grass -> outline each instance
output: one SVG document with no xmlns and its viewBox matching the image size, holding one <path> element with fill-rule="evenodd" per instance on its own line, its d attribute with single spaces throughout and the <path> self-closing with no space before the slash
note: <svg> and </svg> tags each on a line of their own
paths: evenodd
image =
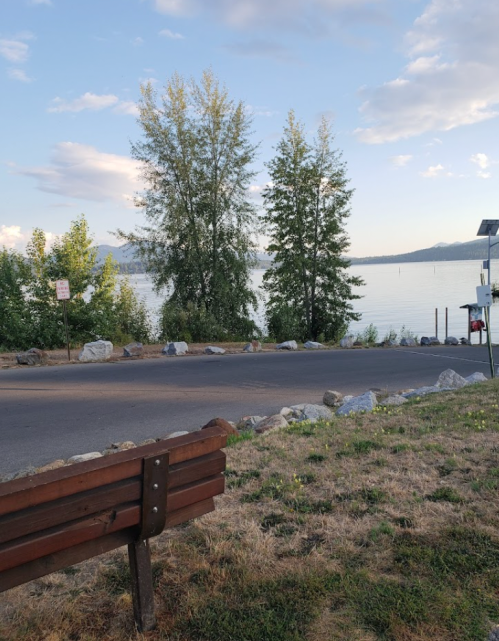
<svg viewBox="0 0 499 641">
<path fill-rule="evenodd" d="M 40 579 L 0 595 L 0 641 L 165 641 L 457 641 L 484 641 L 493 625 L 499 622 L 499 409 L 497 405 L 499 382 L 493 381 L 445 395 L 415 399 L 400 408 L 313 424 L 293 424 L 289 429 L 232 439 L 227 451 L 226 494 L 217 500 L 217 510 L 185 526 L 165 532 L 151 542 L 158 629 L 143 636 L 134 631 L 128 568 L 123 550 Z"/>
</svg>

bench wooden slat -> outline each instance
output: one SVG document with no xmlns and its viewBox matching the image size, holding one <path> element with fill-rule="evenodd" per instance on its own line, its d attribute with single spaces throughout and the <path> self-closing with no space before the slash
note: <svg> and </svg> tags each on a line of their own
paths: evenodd
<svg viewBox="0 0 499 641">
<path fill-rule="evenodd" d="M 223 493 L 225 481 L 223 474 L 219 474 L 210 478 L 186 485 L 171 491 L 168 496 L 167 513 L 173 512 L 189 505 Z"/>
<path fill-rule="evenodd" d="M 212 476 L 225 470 L 226 456 L 223 451 L 217 451 L 198 458 L 173 465 L 170 465 L 168 483 L 170 491 L 178 487 L 207 477 Z"/>
<path fill-rule="evenodd" d="M 79 464 L 0 484 L 0 516 L 49 501 L 65 497 L 80 492 L 142 474 L 142 459 L 169 452 L 170 465 L 200 457 L 226 446 L 227 435 L 219 428 L 215 427 L 171 439 L 121 452 Z"/>
<path fill-rule="evenodd" d="M 166 523 L 165 528 L 170 528 L 183 523 L 191 519 L 199 517 L 215 509 L 215 505 L 213 497 L 201 501 L 187 506 L 167 514 Z"/>
<path fill-rule="evenodd" d="M 136 539 L 136 528 L 128 528 L 100 538 L 89 541 L 22 565 L 0 573 L 0 592 L 7 590 L 27 582 L 57 571 L 131 543 Z"/>
<path fill-rule="evenodd" d="M 0 550 L 0 572 L 13 568 L 17 566 L 60 551 L 67 548 L 104 536 L 108 534 L 140 524 L 141 510 L 140 505 L 128 504 L 117 510 L 111 509 L 86 519 L 59 526 L 46 531 L 41 534 L 37 533 L 3 545 Z"/>
<path fill-rule="evenodd" d="M 0 544 L 24 536 L 106 510 L 126 502 L 140 500 L 142 493 L 142 482 L 140 478 L 136 477 L 98 488 L 31 508 L 0 518 Z"/>
</svg>

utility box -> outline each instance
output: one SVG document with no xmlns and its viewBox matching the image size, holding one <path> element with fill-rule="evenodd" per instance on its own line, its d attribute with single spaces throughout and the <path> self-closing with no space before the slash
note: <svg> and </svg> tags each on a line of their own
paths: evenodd
<svg viewBox="0 0 499 641">
<path fill-rule="evenodd" d="M 490 307 L 492 304 L 492 294 L 490 285 L 485 285 L 476 287 L 477 295 L 477 305 L 480 307 Z"/>
</svg>

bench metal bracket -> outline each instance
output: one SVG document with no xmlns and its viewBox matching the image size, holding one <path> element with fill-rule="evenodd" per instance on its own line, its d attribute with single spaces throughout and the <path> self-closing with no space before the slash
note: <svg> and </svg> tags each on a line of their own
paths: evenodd
<svg viewBox="0 0 499 641">
<path fill-rule="evenodd" d="M 143 474 L 142 507 L 141 529 L 139 539 L 146 539 L 159 534 L 163 531 L 166 522 L 168 479 L 169 461 L 169 452 L 158 456 L 143 459 Z"/>
</svg>

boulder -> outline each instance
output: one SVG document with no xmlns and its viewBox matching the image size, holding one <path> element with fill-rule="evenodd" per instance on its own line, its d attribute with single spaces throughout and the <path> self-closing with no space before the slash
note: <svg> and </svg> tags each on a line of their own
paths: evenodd
<svg viewBox="0 0 499 641">
<path fill-rule="evenodd" d="M 113 352 L 113 342 L 102 340 L 92 342 L 86 343 L 80 353 L 78 359 L 83 362 L 102 361 L 109 359 Z"/>
<path fill-rule="evenodd" d="M 377 404 L 376 396 L 372 391 L 368 391 L 361 395 L 354 397 L 350 400 L 344 403 L 336 412 L 336 416 L 345 416 L 351 413 L 367 412 L 371 412 Z"/>
<path fill-rule="evenodd" d="M 309 341 L 308 341 L 304 343 L 304 348 L 307 349 L 324 349 L 325 347 L 324 345 L 319 342 Z"/>
<path fill-rule="evenodd" d="M 407 402 L 407 398 L 405 398 L 401 395 L 391 395 L 387 397 L 387 398 L 380 402 L 380 405 L 387 406 L 399 406 Z"/>
<path fill-rule="evenodd" d="M 225 354 L 226 350 L 222 348 L 215 346 L 207 346 L 204 351 L 205 354 L 214 355 L 220 355 Z"/>
<path fill-rule="evenodd" d="M 389 339 L 380 343 L 379 347 L 394 347 L 399 345 L 399 343 L 395 340 Z"/>
<path fill-rule="evenodd" d="M 118 451 L 122 451 L 132 449 L 136 447 L 135 443 L 131 441 L 127 441 L 123 442 L 112 443 L 110 450 L 111 449 Z"/>
<path fill-rule="evenodd" d="M 73 456 L 68 459 L 68 463 L 79 463 L 91 460 L 102 457 L 102 454 L 99 452 L 90 452 L 85 454 L 77 455 Z"/>
<path fill-rule="evenodd" d="M 362 347 L 364 344 L 362 340 L 355 340 L 353 344 L 353 347 Z"/>
<path fill-rule="evenodd" d="M 439 339 L 435 336 L 433 336 L 429 338 L 430 342 L 430 345 L 441 345 L 441 343 Z"/>
<path fill-rule="evenodd" d="M 16 359 L 18 364 L 31 366 L 45 364 L 47 363 L 49 358 L 48 354 L 44 351 L 36 348 L 32 348 L 27 351 L 16 355 Z"/>
<path fill-rule="evenodd" d="M 323 398 L 323 402 L 325 406 L 333 407 L 337 406 L 341 404 L 343 400 L 343 395 L 339 392 L 332 390 L 327 390 L 324 394 Z"/>
<path fill-rule="evenodd" d="M 413 338 L 407 337 L 409 338 L 402 338 L 400 341 L 400 346 L 405 346 L 414 347 L 416 346 L 416 342 Z"/>
<path fill-rule="evenodd" d="M 403 397 L 408 399 L 444 391 L 450 391 L 450 388 L 444 388 L 440 387 L 436 386 L 424 386 L 402 394 Z"/>
<path fill-rule="evenodd" d="M 288 341 L 286 341 L 276 345 L 276 349 L 281 350 L 297 350 L 298 348 L 296 341 L 292 340 Z"/>
<path fill-rule="evenodd" d="M 175 438 L 179 436 L 183 436 L 184 435 L 189 434 L 189 432 L 184 430 L 185 431 L 176 431 L 165 436 L 164 435 L 164 440 L 169 440 L 167 439 Z"/>
<path fill-rule="evenodd" d="M 255 432 L 259 434 L 272 430 L 284 428 L 288 426 L 288 422 L 285 417 L 281 414 L 277 414 L 266 418 L 256 425 Z"/>
<path fill-rule="evenodd" d="M 38 468 L 36 470 L 37 473 L 41 473 L 58 469 L 65 466 L 65 461 L 61 459 L 59 459 Z"/>
<path fill-rule="evenodd" d="M 421 336 L 420 345 L 423 346 L 429 346 L 431 343 L 430 338 L 425 336 L 423 336 L 422 338 Z"/>
<path fill-rule="evenodd" d="M 445 338 L 444 344 L 446 345 L 450 345 L 455 346 L 459 345 L 459 342 L 457 338 L 452 336 L 449 336 Z"/>
<path fill-rule="evenodd" d="M 289 408 L 293 411 L 293 417 L 299 421 L 306 421 L 315 422 L 319 420 L 329 420 L 333 417 L 331 410 L 323 405 L 307 404 L 298 404 Z"/>
<path fill-rule="evenodd" d="M 472 344 L 470 340 L 466 338 L 462 337 L 460 340 L 461 345 L 466 345 L 471 346 Z"/>
<path fill-rule="evenodd" d="M 171 342 L 166 345 L 162 350 L 162 354 L 170 356 L 181 355 L 185 355 L 188 351 L 188 347 L 187 343 L 183 341 L 177 342 Z"/>
<path fill-rule="evenodd" d="M 243 351 L 251 353 L 256 352 L 261 352 L 262 350 L 262 346 L 259 340 L 252 340 L 251 342 L 247 344 L 243 347 Z"/>
<path fill-rule="evenodd" d="M 442 388 L 460 389 L 466 385 L 466 380 L 452 369 L 448 369 L 441 373 L 437 381 L 436 386 Z"/>
<path fill-rule="evenodd" d="M 350 335 L 347 335 L 341 339 L 339 344 L 341 348 L 351 348 L 354 346 L 354 342 L 355 342 L 354 336 Z"/>
<path fill-rule="evenodd" d="M 258 416 L 256 415 L 254 416 L 245 416 L 240 419 L 237 424 L 237 429 L 245 431 L 252 430 L 262 421 L 267 417 Z"/>
<path fill-rule="evenodd" d="M 476 372 L 472 374 L 465 378 L 466 384 L 467 385 L 469 385 L 487 381 L 488 380 L 483 373 L 479 372 Z"/>
<path fill-rule="evenodd" d="M 123 357 L 139 357 L 143 355 L 143 344 L 140 342 L 132 342 L 123 348 L 124 352 Z"/>
<path fill-rule="evenodd" d="M 222 418 L 215 418 L 210 420 L 210 421 L 200 429 L 207 429 L 211 427 L 219 427 L 228 435 L 238 435 L 239 433 L 229 422 Z"/>
<path fill-rule="evenodd" d="M 289 407 L 282 407 L 279 413 L 282 415 L 286 418 L 287 418 L 293 415 L 293 410 Z"/>
</svg>

